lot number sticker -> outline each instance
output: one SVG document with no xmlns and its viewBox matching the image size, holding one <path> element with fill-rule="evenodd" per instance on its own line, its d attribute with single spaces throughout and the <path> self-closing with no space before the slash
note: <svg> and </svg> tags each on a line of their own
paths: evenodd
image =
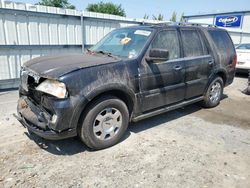
<svg viewBox="0 0 250 188">
<path fill-rule="evenodd" d="M 134 33 L 134 34 L 146 36 L 148 36 L 152 33 L 150 31 L 142 30 L 136 30 Z"/>
</svg>

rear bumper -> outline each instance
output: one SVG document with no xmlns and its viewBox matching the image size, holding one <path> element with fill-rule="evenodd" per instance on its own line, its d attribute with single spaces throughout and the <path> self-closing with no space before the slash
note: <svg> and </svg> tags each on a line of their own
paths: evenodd
<svg viewBox="0 0 250 188">
<path fill-rule="evenodd" d="M 21 97 L 18 102 L 17 110 L 18 114 L 16 117 L 19 122 L 31 132 L 32 132 L 37 135 L 46 139 L 52 140 L 56 140 L 68 138 L 73 137 L 77 135 L 76 129 L 71 129 L 71 128 L 59 132 L 50 128 L 53 123 L 52 121 L 52 117 L 45 111 L 39 108 L 34 104 L 26 97 Z"/>
</svg>

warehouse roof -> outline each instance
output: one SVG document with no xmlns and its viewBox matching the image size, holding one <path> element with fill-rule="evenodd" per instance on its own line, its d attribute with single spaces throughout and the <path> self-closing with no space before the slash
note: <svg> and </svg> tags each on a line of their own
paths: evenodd
<svg viewBox="0 0 250 188">
<path fill-rule="evenodd" d="M 250 13 L 250 10 L 245 10 L 241 11 L 236 11 L 222 12 L 205 13 L 200 13 L 193 15 L 187 15 L 183 17 L 185 18 L 196 17 L 207 16 L 222 15 L 235 14 L 239 14 Z"/>
</svg>

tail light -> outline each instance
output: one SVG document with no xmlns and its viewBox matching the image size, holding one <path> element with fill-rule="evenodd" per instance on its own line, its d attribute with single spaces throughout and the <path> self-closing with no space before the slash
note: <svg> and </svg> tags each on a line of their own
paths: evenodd
<svg viewBox="0 0 250 188">
<path fill-rule="evenodd" d="M 233 58 L 233 63 L 232 63 L 234 67 L 236 66 L 237 62 L 237 54 L 235 54 Z"/>
</svg>

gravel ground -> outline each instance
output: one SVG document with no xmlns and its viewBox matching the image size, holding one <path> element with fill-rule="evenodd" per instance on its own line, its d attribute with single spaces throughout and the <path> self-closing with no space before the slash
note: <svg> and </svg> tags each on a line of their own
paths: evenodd
<svg viewBox="0 0 250 188">
<path fill-rule="evenodd" d="M 100 151 L 90 151 L 76 138 L 59 141 L 47 141 L 35 136 L 30 136 L 24 128 L 11 116 L 15 112 L 18 95 L 17 91 L 0 93 L 0 187 L 175 187 L 190 187 L 194 188 L 209 187 L 229 187 L 250 188 L 250 97 L 242 93 L 247 84 L 247 78 L 237 77 L 232 85 L 226 88 L 224 98 L 218 107 L 211 109 L 202 109 L 197 105 L 193 105 L 161 115 L 130 125 L 129 130 L 124 139 L 116 146 Z"/>
</svg>

